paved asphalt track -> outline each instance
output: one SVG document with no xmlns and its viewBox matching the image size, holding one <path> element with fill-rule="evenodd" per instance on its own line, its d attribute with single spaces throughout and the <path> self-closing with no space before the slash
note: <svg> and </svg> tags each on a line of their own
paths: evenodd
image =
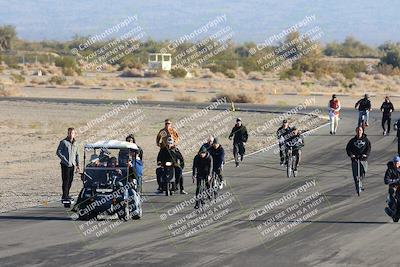
<svg viewBox="0 0 400 267">
<path fill-rule="evenodd" d="M 392 222 L 383 211 L 387 189 L 383 182 L 383 174 L 388 160 L 396 153 L 397 143 L 394 135 L 381 136 L 380 113 L 372 111 L 370 124 L 367 133 L 372 143 L 372 151 L 369 160 L 369 170 L 365 184 L 366 191 L 358 198 L 355 192 L 349 161 L 345 152 L 346 143 L 353 136 L 357 113 L 346 109 L 342 114 L 338 134 L 330 137 L 328 127 L 322 127 L 306 138 L 306 142 L 298 178 L 286 178 L 285 168 L 279 167 L 277 155 L 273 155 L 273 149 L 246 157 L 240 168 L 235 168 L 231 162 L 224 169 L 227 185 L 220 193 L 220 200 L 210 208 L 198 214 L 193 213 L 193 204 L 177 211 L 174 207 L 185 201 L 189 201 L 195 189 L 189 176 L 185 176 L 186 189 L 190 194 L 185 196 L 179 195 L 168 197 L 153 194 L 155 182 L 145 183 L 144 217 L 138 221 L 124 222 L 114 227 L 98 225 L 102 222 L 95 222 L 90 226 L 104 231 L 98 238 L 93 234 L 85 236 L 82 229 L 88 229 L 89 225 L 70 219 L 70 214 L 59 203 L 0 214 L 0 266 L 302 266 L 400 266 L 400 256 L 398 252 L 399 225 Z M 263 208 L 266 204 L 280 202 L 274 208 Z M 185 225 L 188 229 L 178 232 L 178 228 Z M 191 234 L 190 229 L 199 231 Z M 274 106 L 273 110 L 283 110 Z"/>
</svg>

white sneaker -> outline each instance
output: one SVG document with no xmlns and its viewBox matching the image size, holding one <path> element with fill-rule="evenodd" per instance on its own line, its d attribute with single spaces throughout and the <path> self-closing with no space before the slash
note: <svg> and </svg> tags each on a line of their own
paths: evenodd
<svg viewBox="0 0 400 267">
<path fill-rule="evenodd" d="M 224 182 L 221 182 L 219 186 L 219 189 L 222 190 L 223 188 Z"/>
</svg>

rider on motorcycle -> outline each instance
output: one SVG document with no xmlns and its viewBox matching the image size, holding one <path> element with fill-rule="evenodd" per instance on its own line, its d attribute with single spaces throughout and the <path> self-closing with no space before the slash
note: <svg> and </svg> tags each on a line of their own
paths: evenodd
<svg viewBox="0 0 400 267">
<path fill-rule="evenodd" d="M 174 186 L 176 189 L 178 182 L 180 186 L 180 194 L 188 194 L 184 191 L 183 182 L 182 170 L 184 167 L 184 160 L 182 155 L 178 148 L 174 145 L 174 141 L 170 136 L 167 141 L 167 146 L 161 148 L 158 154 L 157 159 L 157 163 L 160 167 L 156 170 L 158 186 L 158 192 L 163 193 L 162 184 L 163 168 L 166 162 L 170 162 L 174 165 L 175 171 L 176 182 Z"/>
<path fill-rule="evenodd" d="M 400 164 L 400 157 L 397 156 L 393 158 L 393 160 L 388 162 L 387 165 L 388 168 L 385 173 L 384 179 L 384 183 L 389 186 L 388 193 L 387 201 L 388 207 L 385 207 L 386 214 L 395 220 L 399 218 L 400 214 L 399 213 L 398 205 L 400 198 L 400 193 L 399 189 L 400 183 L 400 170 L 399 172 Z"/>
<path fill-rule="evenodd" d="M 193 163 L 192 174 L 193 184 L 195 180 L 197 180 L 196 195 L 196 202 L 195 209 L 199 208 L 200 201 L 198 197 L 198 196 L 200 192 L 201 181 L 202 179 L 206 180 L 206 186 L 209 190 L 210 186 L 209 182 L 211 178 L 212 162 L 213 161 L 211 156 L 205 147 L 202 146 L 199 151 L 197 155 L 194 158 Z"/>
<path fill-rule="evenodd" d="M 287 153 L 289 148 L 292 148 L 292 155 L 296 156 L 296 160 L 294 169 L 292 170 L 297 173 L 297 169 L 301 160 L 301 150 L 303 146 L 304 148 L 304 138 L 296 127 L 293 127 L 288 139 L 285 140 L 284 144 L 285 148 L 286 160 L 286 165 L 288 160 Z"/>
<path fill-rule="evenodd" d="M 289 138 L 291 136 L 289 135 L 292 130 L 289 126 L 287 119 L 283 120 L 282 125 L 283 126 L 279 127 L 276 133 L 279 144 L 280 156 L 280 165 L 283 166 L 285 158 L 285 153 L 284 155 L 285 149 L 285 145 L 284 147 L 285 140 Z"/>
<path fill-rule="evenodd" d="M 358 126 L 360 126 L 362 121 L 362 116 L 365 115 L 365 126 L 368 126 L 369 118 L 369 113 L 372 109 L 371 108 L 371 103 L 369 99 L 369 95 L 365 93 L 364 98 L 363 98 L 356 102 L 355 106 L 356 110 L 358 108 L 359 111 Z"/>
<path fill-rule="evenodd" d="M 213 172 L 215 172 L 218 177 L 220 181 L 220 184 L 219 189 L 223 189 L 223 177 L 222 173 L 223 169 L 223 166 L 225 162 L 225 154 L 224 149 L 220 143 L 219 145 L 218 139 L 214 138 L 211 148 L 208 150 L 213 160 Z"/>
<path fill-rule="evenodd" d="M 355 131 L 356 131 L 356 136 L 351 139 L 347 144 L 346 149 L 347 155 L 351 158 L 353 178 L 356 179 L 358 172 L 358 167 L 357 160 L 360 160 L 360 164 L 361 168 L 360 172 L 366 174 L 368 165 L 367 160 L 371 150 L 371 144 L 364 131 L 362 127 L 358 126 Z"/>
</svg>

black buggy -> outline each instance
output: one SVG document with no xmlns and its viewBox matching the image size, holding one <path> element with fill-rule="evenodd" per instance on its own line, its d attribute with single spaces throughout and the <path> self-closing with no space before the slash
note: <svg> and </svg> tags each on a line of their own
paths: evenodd
<svg viewBox="0 0 400 267">
<path fill-rule="evenodd" d="M 84 148 L 84 169 L 82 175 L 83 187 L 74 206 L 73 211 L 77 212 L 78 218 L 82 220 L 99 219 L 112 216 L 126 221 L 130 219 L 140 219 L 142 216 L 142 200 L 140 194 L 137 190 L 137 179 L 136 170 L 138 148 L 136 144 L 123 141 L 109 140 L 111 141 L 101 141 L 91 144 L 86 144 Z M 87 152 L 92 151 L 89 161 L 87 158 Z"/>
</svg>

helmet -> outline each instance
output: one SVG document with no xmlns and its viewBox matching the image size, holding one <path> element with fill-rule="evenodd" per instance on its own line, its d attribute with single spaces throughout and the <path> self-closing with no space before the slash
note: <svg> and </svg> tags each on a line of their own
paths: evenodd
<svg viewBox="0 0 400 267">
<path fill-rule="evenodd" d="M 167 144 L 169 145 L 173 145 L 174 143 L 174 141 L 172 137 L 169 137 L 167 140 Z"/>
</svg>

